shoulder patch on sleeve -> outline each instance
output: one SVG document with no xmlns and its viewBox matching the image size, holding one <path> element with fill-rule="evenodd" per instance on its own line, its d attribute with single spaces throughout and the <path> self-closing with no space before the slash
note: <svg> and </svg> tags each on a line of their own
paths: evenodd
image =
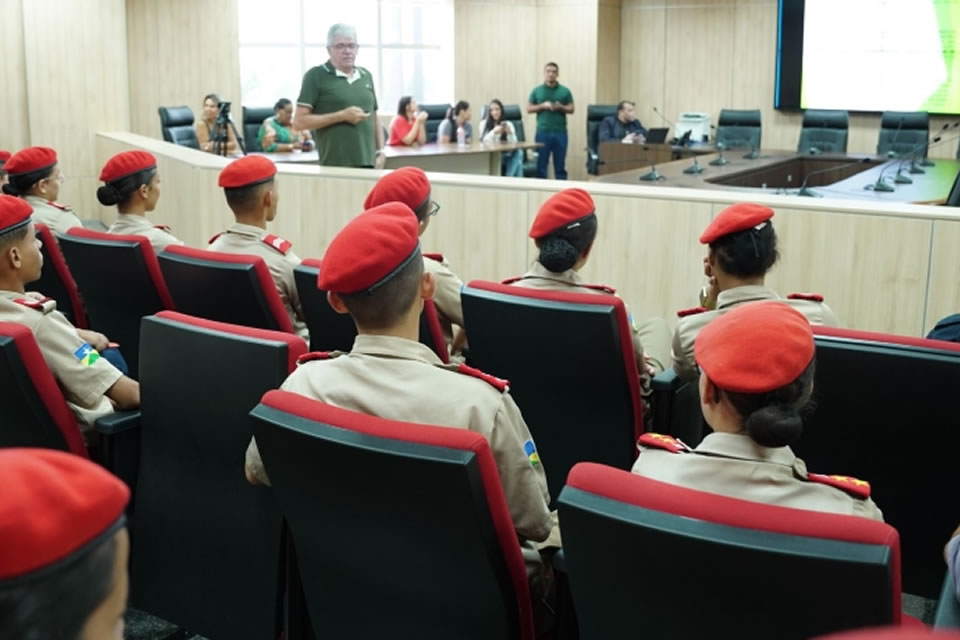
<svg viewBox="0 0 960 640">
<path fill-rule="evenodd" d="M 788 299 L 795 300 L 804 300 L 816 302 L 820 303 L 824 301 L 824 296 L 820 294 L 814 293 L 792 293 L 787 296 Z"/>
<path fill-rule="evenodd" d="M 211 237 L 208 241 L 208 244 L 211 244 L 217 240 L 222 234 L 223 236 L 223 232 L 220 232 Z"/>
<path fill-rule="evenodd" d="M 336 351 L 315 351 L 302 354 L 297 360 L 298 365 L 317 360 L 326 360 L 335 358 L 340 356 L 344 352 Z"/>
<path fill-rule="evenodd" d="M 680 453 L 690 451 L 689 447 L 681 441 L 668 435 L 647 432 L 641 435 L 636 444 L 647 447 L 661 449 L 674 453 Z"/>
<path fill-rule="evenodd" d="M 870 497 L 871 493 L 871 487 L 869 482 L 848 476 L 808 473 L 807 477 L 810 481 L 834 487 L 842 490 L 855 497 L 865 499 Z"/>
<path fill-rule="evenodd" d="M 473 367 L 461 363 L 457 369 L 459 373 L 478 378 L 486 382 L 501 392 L 508 391 L 510 381 L 493 376 Z"/>
<path fill-rule="evenodd" d="M 278 236 L 270 234 L 263 238 L 262 242 L 276 250 L 285 256 L 292 248 L 292 243 Z"/>
<path fill-rule="evenodd" d="M 433 261 L 442 263 L 444 260 L 444 256 L 439 253 L 422 253 L 423 257 L 429 259 Z"/>
<path fill-rule="evenodd" d="M 676 312 L 678 317 L 682 318 L 693 315 L 699 314 L 710 310 L 701 306 L 691 308 L 679 310 Z"/>
<path fill-rule="evenodd" d="M 524 277 L 522 276 L 516 276 L 514 277 L 508 278 L 501 281 L 501 284 L 505 285 L 509 285 L 524 279 Z"/>
<path fill-rule="evenodd" d="M 607 294 L 611 294 L 611 295 L 616 293 L 616 289 L 612 287 L 606 285 L 596 284 L 583 284 L 579 286 L 581 286 L 588 289 L 600 291 Z"/>
<path fill-rule="evenodd" d="M 46 314 L 56 309 L 56 303 L 52 298 L 46 297 L 40 298 L 18 298 L 14 300 L 14 302 L 21 305 Z"/>
</svg>

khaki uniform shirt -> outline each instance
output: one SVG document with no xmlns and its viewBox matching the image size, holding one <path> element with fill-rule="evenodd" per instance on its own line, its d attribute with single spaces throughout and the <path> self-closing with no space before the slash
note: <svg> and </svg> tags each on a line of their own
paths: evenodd
<svg viewBox="0 0 960 640">
<path fill-rule="evenodd" d="M 214 237 L 209 245 L 208 250 L 234 254 L 245 254 L 258 256 L 263 258 L 272 276 L 281 299 L 293 325 L 295 332 L 304 339 L 308 339 L 308 332 L 294 278 L 294 270 L 302 261 L 292 250 L 292 245 L 283 239 L 268 233 L 265 229 L 245 224 L 235 223 L 222 233 Z"/>
<path fill-rule="evenodd" d="M 44 224 L 54 233 L 65 235 L 70 228 L 77 227 L 82 227 L 82 223 L 73 210 L 64 205 L 38 197 L 28 195 L 23 198 L 34 208 L 32 216 L 33 222 Z"/>
<path fill-rule="evenodd" d="M 108 229 L 108 233 L 120 235 L 138 235 L 146 237 L 152 245 L 154 252 L 158 254 L 169 245 L 183 245 L 184 243 L 171 234 L 168 227 L 155 226 L 148 221 L 146 217 L 140 215 L 124 214 L 119 214 L 116 220 Z"/>
<path fill-rule="evenodd" d="M 79 337 L 74 326 L 56 309 L 56 302 L 35 293 L 23 294 L 11 291 L 0 291 L 0 322 L 9 322 L 23 325 L 29 328 L 33 334 L 46 363 L 61 389 L 68 405 L 82 425 L 92 425 L 96 419 L 114 412 L 113 405 L 105 394 L 122 376 L 121 372 L 98 354 L 92 347 Z M 32 303 L 36 308 L 15 302 L 17 300 L 26 300 Z"/>
<path fill-rule="evenodd" d="M 453 337 L 452 324 L 462 328 L 464 325 L 461 298 L 461 291 L 463 284 L 459 277 L 450 270 L 448 262 L 441 256 L 429 256 L 425 255 L 423 259 L 425 271 L 432 274 L 436 283 L 436 288 L 433 300 L 438 312 L 448 349 L 451 345 Z"/>
<path fill-rule="evenodd" d="M 698 370 L 694 357 L 694 342 L 699 331 L 717 316 L 738 305 L 750 302 L 772 300 L 782 301 L 798 310 L 807 318 L 811 325 L 840 326 L 838 318 L 826 303 L 803 299 L 782 299 L 776 292 L 762 285 L 749 285 L 734 288 L 721 292 L 718 296 L 716 310 L 699 312 L 680 318 L 673 339 L 673 367 L 679 377 L 688 379 L 698 376 Z"/>
<path fill-rule="evenodd" d="M 688 488 L 735 498 L 793 508 L 865 517 L 882 521 L 882 513 L 871 498 L 862 498 L 835 487 L 808 479 L 807 467 L 787 446 L 776 448 L 762 447 L 745 434 L 711 433 L 696 448 L 675 453 L 667 450 L 639 445 L 640 454 L 632 469 L 634 473 L 659 481 Z"/>
</svg>

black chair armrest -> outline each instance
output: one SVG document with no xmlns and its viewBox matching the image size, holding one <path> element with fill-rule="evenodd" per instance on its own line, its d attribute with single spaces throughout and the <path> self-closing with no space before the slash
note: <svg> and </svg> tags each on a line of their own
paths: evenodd
<svg viewBox="0 0 960 640">
<path fill-rule="evenodd" d="M 566 565 L 564 552 L 562 548 L 556 551 L 552 558 L 552 566 L 554 570 L 566 574 Z"/>
<path fill-rule="evenodd" d="M 135 489 L 139 467 L 140 439 L 141 435 L 140 428 L 141 411 L 139 410 L 116 412 L 98 419 L 94 425 L 94 431 L 99 437 L 96 461 L 126 483 L 133 493 Z M 131 515 L 133 502 L 132 498 L 127 513 Z"/>
<path fill-rule="evenodd" d="M 667 391 L 672 393 L 679 389 L 685 382 L 677 374 L 672 367 L 661 372 L 654 377 L 651 382 L 652 389 L 655 393 Z"/>
<path fill-rule="evenodd" d="M 97 420 L 94 425 L 94 429 L 103 436 L 113 436 L 126 431 L 139 428 L 141 413 L 139 409 L 128 411 L 118 411 L 102 417 Z"/>
<path fill-rule="evenodd" d="M 699 386 L 696 379 L 688 380 L 679 377 L 671 367 L 655 376 L 651 383 L 653 391 L 652 403 L 654 415 L 653 430 L 662 433 L 671 435 L 682 440 L 691 447 L 696 446 L 705 435 L 705 427 L 699 403 Z"/>
<path fill-rule="evenodd" d="M 934 623 L 934 627 L 939 628 L 943 628 L 960 629 L 960 603 L 954 590 L 952 577 L 948 571 L 946 575 L 940 595 L 935 615 Z"/>
</svg>

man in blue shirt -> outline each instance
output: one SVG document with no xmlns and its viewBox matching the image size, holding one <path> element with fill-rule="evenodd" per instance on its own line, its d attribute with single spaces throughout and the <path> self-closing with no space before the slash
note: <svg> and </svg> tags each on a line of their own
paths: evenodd
<svg viewBox="0 0 960 640">
<path fill-rule="evenodd" d="M 644 143 L 647 131 L 635 117 L 635 103 L 625 100 L 618 103 L 617 115 L 604 118 L 599 127 L 598 134 L 598 142 L 621 141 L 625 143 Z"/>
</svg>

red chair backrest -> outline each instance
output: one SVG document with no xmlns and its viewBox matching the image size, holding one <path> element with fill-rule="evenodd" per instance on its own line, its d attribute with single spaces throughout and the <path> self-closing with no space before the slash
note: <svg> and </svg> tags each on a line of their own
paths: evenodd
<svg viewBox="0 0 960 640">
<path fill-rule="evenodd" d="M 77 285 L 64 258 L 57 241 L 52 232 L 45 225 L 35 222 L 36 236 L 42 243 L 41 251 L 44 257 L 44 263 L 40 280 L 28 286 L 32 290 L 36 290 L 56 300 L 60 311 L 65 314 L 76 327 L 83 329 L 88 328 L 86 314 Z"/>
</svg>

